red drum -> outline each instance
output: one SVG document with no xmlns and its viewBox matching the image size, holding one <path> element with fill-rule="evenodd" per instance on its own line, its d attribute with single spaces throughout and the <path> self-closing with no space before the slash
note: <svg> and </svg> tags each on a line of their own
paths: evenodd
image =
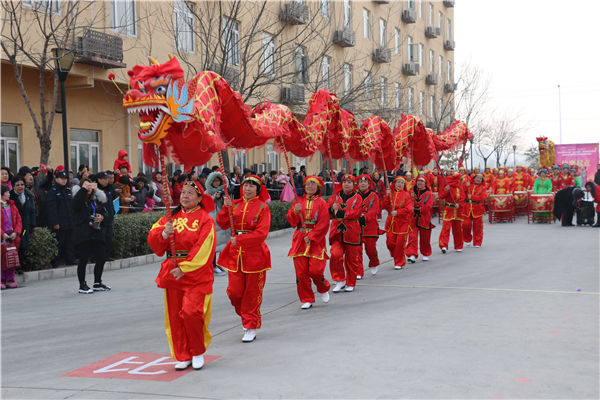
<svg viewBox="0 0 600 400">
<path fill-rule="evenodd" d="M 490 202 L 490 209 L 489 216 L 490 224 L 500 220 L 514 222 L 514 196 L 511 194 L 492 194 L 489 196 Z"/>
<path fill-rule="evenodd" d="M 516 191 L 514 192 L 515 206 L 517 208 L 523 208 L 527 207 L 528 198 L 528 194 L 527 191 Z"/>
<path fill-rule="evenodd" d="M 531 194 L 529 198 L 529 202 L 528 223 L 537 221 L 542 222 L 546 222 L 551 223 L 553 220 L 553 214 L 554 194 Z"/>
</svg>

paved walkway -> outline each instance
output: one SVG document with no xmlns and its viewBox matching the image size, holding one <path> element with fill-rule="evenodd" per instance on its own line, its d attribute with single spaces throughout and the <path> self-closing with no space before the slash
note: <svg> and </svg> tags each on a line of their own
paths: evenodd
<svg viewBox="0 0 600 400">
<path fill-rule="evenodd" d="M 254 344 L 241 344 L 242 328 L 225 294 L 227 277 L 215 277 L 212 324 L 213 340 L 207 354 L 221 356 L 201 370 L 191 372 L 171 382 L 63 377 L 65 373 L 122 352 L 169 353 L 163 327 L 163 295 L 153 282 L 159 266 L 154 264 L 106 272 L 104 280 L 114 288 L 111 292 L 79 296 L 75 277 L 27 283 L 22 289 L 2 291 L 2 398 L 76 399 L 237 398 L 599 398 L 599 229 L 526 224 L 523 217 L 515 224 L 485 225 L 484 247 L 442 255 L 437 248 L 438 227 L 433 231 L 434 253 L 429 262 L 418 262 L 401 271 L 395 271 L 383 239 L 378 242 L 382 263 L 378 276 L 366 275 L 354 293 L 335 294 L 327 305 L 318 302 L 311 310 L 302 311 L 295 290 L 295 275 L 287 254 L 292 236 L 269 239 L 273 268 L 269 273 L 262 307 L 263 325 Z"/>
</svg>

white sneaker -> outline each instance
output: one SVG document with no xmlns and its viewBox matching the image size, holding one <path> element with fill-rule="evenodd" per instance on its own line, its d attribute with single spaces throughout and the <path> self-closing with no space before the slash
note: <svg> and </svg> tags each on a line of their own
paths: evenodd
<svg viewBox="0 0 600 400">
<path fill-rule="evenodd" d="M 422 259 L 424 262 L 427 261 L 429 261 L 429 257 L 427 256 L 423 256 Z"/>
<path fill-rule="evenodd" d="M 480 245 L 476 245 L 476 246 L 473 247 L 475 248 L 480 248 L 481 246 Z"/>
<path fill-rule="evenodd" d="M 466 242 L 463 244 L 467 247 L 470 247 L 471 246 L 471 242 Z"/>
<path fill-rule="evenodd" d="M 333 293 L 339 293 L 345 286 L 345 281 L 341 282 L 336 282 L 336 284 L 333 289 Z"/>
<path fill-rule="evenodd" d="M 461 249 L 455 249 L 456 252 L 462 252 L 463 251 L 462 247 Z"/>
<path fill-rule="evenodd" d="M 362 276 L 361 275 L 357 275 L 357 280 L 362 280 Z"/>
<path fill-rule="evenodd" d="M 408 261 L 412 263 L 415 263 L 416 259 L 414 255 L 412 255 L 408 257 Z"/>
<path fill-rule="evenodd" d="M 242 342 L 251 342 L 255 340 L 256 336 L 256 331 L 253 329 L 247 329 L 242 339 Z"/>
<path fill-rule="evenodd" d="M 187 369 L 192 363 L 191 359 L 186 361 L 183 361 L 179 362 L 174 365 L 175 370 L 179 370 L 178 371 Z"/>
<path fill-rule="evenodd" d="M 395 270 L 399 270 L 403 269 L 403 266 L 395 266 L 394 268 Z"/>
<path fill-rule="evenodd" d="M 447 250 L 446 246 L 445 248 L 444 246 L 441 250 L 443 254 L 446 254 Z"/>
<path fill-rule="evenodd" d="M 346 286 L 345 291 L 348 292 L 352 292 L 354 291 L 354 287 L 352 286 Z"/>
<path fill-rule="evenodd" d="M 321 298 L 324 303 L 328 303 L 330 300 L 330 296 L 329 292 L 326 292 L 321 294 Z"/>
<path fill-rule="evenodd" d="M 308 309 L 312 307 L 312 303 L 308 302 L 306 302 L 301 305 L 301 309 Z"/>
<path fill-rule="evenodd" d="M 372 276 L 375 276 L 376 275 L 378 271 L 378 267 L 374 267 L 370 268 L 370 269 Z"/>
<path fill-rule="evenodd" d="M 204 356 L 202 355 L 196 355 L 198 356 L 193 356 L 192 361 L 192 367 L 196 370 L 198 370 L 202 368 L 204 364 Z"/>
</svg>

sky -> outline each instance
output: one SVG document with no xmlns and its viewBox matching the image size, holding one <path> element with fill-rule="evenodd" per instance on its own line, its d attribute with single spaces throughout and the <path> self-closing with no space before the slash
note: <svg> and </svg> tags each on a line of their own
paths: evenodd
<svg viewBox="0 0 600 400">
<path fill-rule="evenodd" d="M 600 143 L 600 0 L 580 0 L 571 2 L 550 0 L 455 0 L 455 63 L 458 76 L 460 68 L 466 61 L 478 67 L 489 79 L 489 109 L 495 110 L 494 115 L 516 116 L 518 126 L 522 127 L 517 152 L 537 143 L 536 136 L 546 136 L 557 144 L 561 143 L 561 122 L 562 126 L 562 143 Z M 560 85 L 560 114 L 558 85 Z"/>
</svg>

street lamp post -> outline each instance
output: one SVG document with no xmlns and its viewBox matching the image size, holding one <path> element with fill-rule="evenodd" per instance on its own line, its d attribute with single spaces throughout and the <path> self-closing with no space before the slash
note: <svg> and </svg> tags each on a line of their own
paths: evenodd
<svg viewBox="0 0 600 400">
<path fill-rule="evenodd" d="M 559 108 L 559 122 L 560 144 L 562 144 L 562 119 L 561 102 L 561 98 L 560 83 L 558 86 L 558 90 Z"/>
<path fill-rule="evenodd" d="M 516 147 L 518 146 L 514 145 L 512 146 L 513 148 L 513 169 L 516 170 Z"/>
<path fill-rule="evenodd" d="M 55 66 L 55 71 L 59 77 L 61 94 L 61 105 L 62 117 L 63 139 L 64 165 L 68 180 L 70 179 L 69 168 L 69 154 L 68 131 L 67 122 L 66 105 L 65 82 L 74 62 L 74 53 L 70 50 L 62 48 L 53 48 L 52 52 L 54 56 Z"/>
</svg>

